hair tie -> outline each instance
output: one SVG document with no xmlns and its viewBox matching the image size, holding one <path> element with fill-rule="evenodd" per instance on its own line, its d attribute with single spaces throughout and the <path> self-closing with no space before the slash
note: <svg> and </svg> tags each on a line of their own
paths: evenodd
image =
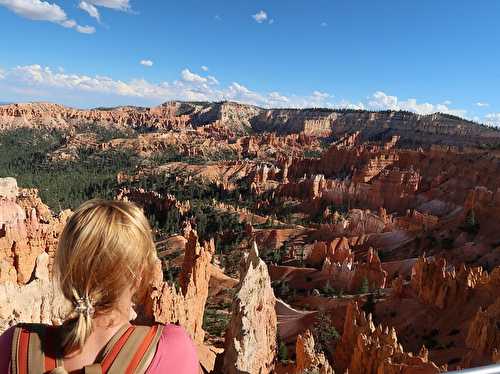
<svg viewBox="0 0 500 374">
<path fill-rule="evenodd" d="M 88 317 L 93 315 L 95 311 L 91 301 L 88 297 L 83 297 L 85 298 L 80 298 L 76 300 L 75 307 L 75 312 L 79 314 L 83 314 L 87 316 Z"/>
<path fill-rule="evenodd" d="M 75 299 L 74 307 L 74 311 L 78 314 L 83 314 L 87 317 L 92 317 L 95 311 L 94 307 L 91 300 L 88 296 L 84 297 L 79 297 L 79 296 L 75 289 L 73 292 Z"/>
</svg>

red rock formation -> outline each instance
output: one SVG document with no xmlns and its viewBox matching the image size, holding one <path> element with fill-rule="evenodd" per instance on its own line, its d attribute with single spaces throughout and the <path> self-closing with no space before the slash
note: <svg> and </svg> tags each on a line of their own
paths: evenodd
<svg viewBox="0 0 500 374">
<path fill-rule="evenodd" d="M 46 252 L 42 252 L 36 259 L 32 278 L 29 283 L 21 285 L 10 282 L 0 282 L 0 334 L 10 327 L 22 322 L 29 323 L 42 323 L 59 325 L 66 317 L 71 309 L 71 305 L 64 297 L 59 289 L 57 283 L 53 281 L 49 271 L 49 256 Z"/>
<path fill-rule="evenodd" d="M 44 251 L 50 255 L 50 265 L 57 246 L 57 239 L 70 213 L 63 212 L 57 217 L 53 217 L 47 206 L 41 202 L 36 190 L 21 190 L 9 198 L 0 196 L 0 283 L 7 282 L 13 282 L 25 285 L 31 279 L 35 266 L 36 258 Z M 11 190 L 17 189 L 17 184 L 12 184 Z"/>
<path fill-rule="evenodd" d="M 163 276 L 161 270 L 161 266 L 159 262 L 156 275 L 146 308 L 146 314 L 158 322 L 165 323 L 180 323 L 189 333 L 196 343 L 202 344 L 205 332 L 202 327 L 205 304 L 208 296 L 208 290 L 211 271 L 210 266 L 215 249 L 213 241 L 200 246 L 195 230 L 190 230 L 187 235 L 187 240 L 183 265 L 180 277 L 181 290 L 179 290 L 163 281 Z"/>
<path fill-rule="evenodd" d="M 7 328 L 20 322 L 49 323 L 60 323 L 65 317 L 69 309 L 68 304 L 52 280 L 52 264 L 59 234 L 71 212 L 67 211 L 63 212 L 57 217 L 53 217 L 49 209 L 39 198 L 36 190 L 18 189 L 16 180 L 12 178 L 0 178 L 0 333 Z"/>
<path fill-rule="evenodd" d="M 315 352 L 315 342 L 312 333 L 307 329 L 303 334 L 299 335 L 296 342 L 296 363 L 295 374 L 301 374 L 306 372 L 315 372 L 319 374 L 335 374 L 324 354 Z"/>
<path fill-rule="evenodd" d="M 374 290 L 382 288 L 385 288 L 387 276 L 387 272 L 382 267 L 382 265 L 377 253 L 371 248 L 370 248 L 368 253 L 366 262 L 356 264 L 354 271 L 354 274 L 349 285 L 349 290 L 360 290 L 362 287 L 364 282 L 367 282 L 369 290 Z"/>
<path fill-rule="evenodd" d="M 463 265 L 457 272 L 454 268 L 448 271 L 446 261 L 443 257 L 436 260 L 428 260 L 422 256 L 413 267 L 411 281 L 411 286 L 416 293 L 419 299 L 424 303 L 434 305 L 439 308 L 444 309 L 452 305 L 456 305 L 467 301 L 471 290 L 479 283 L 484 282 L 487 275 L 483 273 L 482 268 L 467 268 Z"/>
<path fill-rule="evenodd" d="M 80 110 L 48 103 L 14 104 L 0 106 L 0 130 L 24 126 L 54 128 L 70 128 L 75 125 L 84 125 L 90 123 L 113 125 L 124 128 L 171 129 L 184 129 L 205 127 L 217 132 L 223 130 L 229 135 L 240 134 L 251 128 L 259 132 L 274 132 L 282 134 L 292 134 L 304 138 L 311 136 L 328 136 L 333 132 L 335 136 L 344 136 L 348 134 L 359 134 L 366 138 L 375 137 L 388 130 L 399 134 L 402 141 L 408 141 L 412 143 L 433 144 L 438 140 L 453 145 L 474 145 L 495 143 L 500 136 L 494 129 L 488 129 L 458 118 L 450 118 L 440 114 L 425 116 L 399 112 L 357 112 L 345 113 L 332 110 L 318 109 L 274 109 L 266 110 L 252 106 L 232 102 L 212 103 L 167 102 L 162 105 L 150 108 L 132 107 L 121 107 L 109 109 Z M 394 138 L 383 147 L 389 151 L 394 145 Z M 349 138 L 338 144 L 350 145 Z"/>
<path fill-rule="evenodd" d="M 375 326 L 371 319 L 371 315 L 366 316 L 364 312 L 360 311 L 356 303 L 349 303 L 347 310 L 343 333 L 340 341 L 337 345 L 334 364 L 336 369 L 343 373 L 347 368 L 353 374 L 405 373 L 409 374 L 440 373 L 439 368 L 428 359 L 428 352 L 424 347 L 417 357 L 406 352 L 398 341 L 394 328 Z"/>
<path fill-rule="evenodd" d="M 197 345 L 200 361 L 203 367 L 209 371 L 213 370 L 216 356 L 215 350 L 208 346 L 204 345 L 205 332 L 202 327 L 205 306 L 209 291 L 209 283 L 212 272 L 211 260 L 215 250 L 213 240 L 200 246 L 196 232 L 188 228 L 186 232 L 187 239 L 184 260 L 180 277 L 181 290 L 163 281 L 163 275 L 160 261 L 158 261 L 154 279 L 145 303 L 144 310 L 145 317 L 161 323 L 177 323 L 184 327 Z"/>
<path fill-rule="evenodd" d="M 243 260 L 241 270 L 240 283 L 232 309 L 232 317 L 225 338 L 224 364 L 222 372 L 227 374 L 246 373 L 252 374 L 269 373 L 273 370 L 276 353 L 277 327 L 277 320 L 275 308 L 275 299 L 266 265 L 259 257 L 255 242 Z"/>
<path fill-rule="evenodd" d="M 491 305 L 483 311 L 481 307 L 471 322 L 469 326 L 466 342 L 468 347 L 474 350 L 474 356 L 492 358 L 492 361 L 496 361 L 494 357 L 500 346 L 500 298 L 495 303 Z"/>
</svg>

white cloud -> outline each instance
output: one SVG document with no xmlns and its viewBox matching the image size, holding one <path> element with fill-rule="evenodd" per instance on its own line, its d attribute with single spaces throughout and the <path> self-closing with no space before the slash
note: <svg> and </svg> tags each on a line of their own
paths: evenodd
<svg viewBox="0 0 500 374">
<path fill-rule="evenodd" d="M 202 67 L 201 65 L 201 70 L 205 71 L 206 72 L 210 71 L 209 70 L 209 68 L 207 66 L 203 65 Z"/>
<path fill-rule="evenodd" d="M 130 5 L 129 0 L 86 0 L 90 3 L 96 6 L 108 8 L 116 10 L 124 11 L 128 11 L 132 9 Z"/>
<path fill-rule="evenodd" d="M 268 96 L 271 101 L 274 102 L 287 103 L 290 101 L 288 97 L 282 95 L 278 92 L 271 92 Z"/>
<path fill-rule="evenodd" d="M 218 85 L 220 84 L 218 80 L 213 76 L 207 76 L 207 79 L 209 83 L 214 85 Z"/>
<path fill-rule="evenodd" d="M 95 6 L 91 4 L 86 1 L 80 1 L 79 5 L 78 7 L 82 10 L 88 13 L 90 17 L 92 17 L 96 19 L 96 20 L 100 22 L 100 15 L 98 10 Z"/>
<path fill-rule="evenodd" d="M 201 76 L 191 72 L 190 70 L 186 68 L 187 69 L 182 70 L 181 75 L 183 80 L 187 82 L 196 83 L 206 83 L 208 82 L 208 78 L 202 77 Z"/>
<path fill-rule="evenodd" d="M 72 28 L 79 32 L 88 34 L 95 32 L 95 29 L 89 26 L 80 26 L 73 20 L 68 18 L 64 10 L 57 4 L 39 0 L 0 0 L 0 6 L 4 6 L 19 16 L 32 20 L 53 22 L 67 28 Z"/>
<path fill-rule="evenodd" d="M 275 90 L 266 93 L 255 91 L 240 83 L 234 82 L 227 86 L 222 86 L 215 77 L 198 75 L 186 68 L 181 71 L 179 80 L 167 82 L 151 82 L 143 79 L 119 80 L 104 76 L 68 73 L 63 70 L 36 65 L 26 65 L 0 71 L 0 91 L 4 95 L 10 95 L 24 101 L 54 100 L 71 105 L 93 102 L 96 106 L 103 104 L 96 98 L 100 96 L 112 101 L 113 105 L 124 104 L 157 104 L 170 100 L 216 101 L 227 100 L 236 101 L 268 108 L 273 107 L 286 107 L 290 108 L 319 107 L 381 110 L 385 109 L 396 110 L 406 110 L 422 114 L 441 112 L 464 116 L 466 111 L 458 109 L 452 109 L 444 104 L 419 103 L 415 99 L 403 100 L 379 91 L 370 96 L 366 103 L 355 103 L 345 100 L 333 101 L 334 97 L 329 93 L 317 90 L 308 95 L 285 95 Z M 484 118 L 487 123 L 500 126 L 500 113 L 491 113 Z"/>
<path fill-rule="evenodd" d="M 269 24 L 274 24 L 275 20 L 274 19 L 270 19 L 269 22 Z"/>
<path fill-rule="evenodd" d="M 328 25 L 328 23 L 327 22 L 323 22 L 319 25 L 322 27 L 327 27 Z"/>
<path fill-rule="evenodd" d="M 489 103 L 483 102 L 478 102 L 477 101 L 476 106 L 481 107 L 488 107 L 489 105 Z"/>
<path fill-rule="evenodd" d="M 79 32 L 81 33 L 88 34 L 92 34 L 96 32 L 95 27 L 91 26 L 84 26 L 76 25 L 75 29 Z"/>
<path fill-rule="evenodd" d="M 144 59 L 140 61 L 140 64 L 144 66 L 149 67 L 153 66 L 154 62 L 150 60 L 146 60 Z"/>
<path fill-rule="evenodd" d="M 268 20 L 268 15 L 264 10 L 260 10 L 259 12 L 251 16 L 253 17 L 256 22 L 261 23 L 262 23 Z"/>
<path fill-rule="evenodd" d="M 64 22 L 67 18 L 66 14 L 63 9 L 56 4 L 52 4 L 45 1 L 35 0 L 0 0 L 0 5 L 7 7 L 9 9 L 18 15 L 22 17 L 34 20 L 47 21 L 58 23 Z"/>
<path fill-rule="evenodd" d="M 465 117 L 466 110 L 460 109 L 451 109 L 445 104 L 418 103 L 416 99 L 401 100 L 395 96 L 388 95 L 381 91 L 377 91 L 368 99 L 368 108 L 376 110 L 395 110 L 393 111 L 404 110 L 414 112 L 418 114 L 429 114 L 439 112 Z"/>
<path fill-rule="evenodd" d="M 500 113 L 490 113 L 486 115 L 485 116 L 485 123 L 492 126 L 500 127 Z"/>
<path fill-rule="evenodd" d="M 72 20 L 67 20 L 63 22 L 60 24 L 64 27 L 69 28 L 75 28 L 77 25 L 76 21 Z"/>
</svg>

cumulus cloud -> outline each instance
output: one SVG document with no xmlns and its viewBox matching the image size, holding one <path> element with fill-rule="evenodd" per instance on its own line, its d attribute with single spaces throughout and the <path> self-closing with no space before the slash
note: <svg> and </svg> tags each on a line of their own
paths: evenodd
<svg viewBox="0 0 500 374">
<path fill-rule="evenodd" d="M 260 10 L 259 12 L 253 15 L 252 16 L 252 17 L 256 22 L 261 23 L 262 23 L 268 20 L 268 15 L 264 10 Z"/>
<path fill-rule="evenodd" d="M 80 26 L 73 20 L 68 18 L 64 10 L 57 4 L 39 0 L 0 0 L 0 6 L 4 6 L 19 16 L 32 20 L 53 22 L 67 28 L 72 28 L 81 33 L 85 33 L 87 34 L 95 32 L 95 29 L 89 26 Z"/>
<path fill-rule="evenodd" d="M 181 75 L 182 79 L 187 82 L 196 83 L 206 83 L 208 82 L 208 78 L 206 78 L 191 72 L 190 70 L 186 68 L 187 69 L 182 70 Z"/>
<path fill-rule="evenodd" d="M 6 81 L 0 88 L 16 89 L 18 93 L 22 89 L 26 94 L 24 100 L 46 100 L 50 97 L 54 97 L 59 93 L 59 97 L 70 97 L 74 100 L 85 95 L 93 97 L 97 94 L 102 94 L 113 97 L 116 104 L 125 102 L 124 97 L 133 98 L 133 102 L 148 102 L 154 104 L 169 100 L 181 100 L 210 101 L 231 100 L 264 107 L 287 107 L 314 106 L 328 96 L 324 93 L 316 92 L 307 97 L 294 96 L 288 97 L 275 91 L 268 93 L 255 92 L 239 82 L 234 82 L 225 87 L 220 87 L 217 79 L 212 76 L 204 77 L 192 72 L 187 68 L 181 71 L 179 81 L 154 83 L 143 79 L 134 79 L 127 81 L 118 80 L 103 76 L 91 76 L 83 74 L 73 74 L 35 64 L 36 65 L 19 66 L 6 70 L 3 74 Z M 48 96 L 42 92 L 52 95 Z"/>
<path fill-rule="evenodd" d="M 218 80 L 213 76 L 207 76 L 207 79 L 209 83 L 214 85 L 218 85 L 220 84 Z"/>
<path fill-rule="evenodd" d="M 9 9 L 18 15 L 33 20 L 48 21 L 58 23 L 64 22 L 67 18 L 66 14 L 63 9 L 56 4 L 52 4 L 44 1 L 36 0 L 0 0 L 0 5 L 7 7 Z"/>
<path fill-rule="evenodd" d="M 406 110 L 422 114 L 441 112 L 465 116 L 465 110 L 453 109 L 444 104 L 419 103 L 415 99 L 401 100 L 396 96 L 388 95 L 381 91 L 376 92 L 364 102 L 355 103 L 345 100 L 334 100 L 334 96 L 327 92 L 317 90 L 308 95 L 286 95 L 275 90 L 268 92 L 258 92 L 239 82 L 234 82 L 225 86 L 221 85 L 215 77 L 195 74 L 187 68 L 182 70 L 178 80 L 167 82 L 152 82 L 144 79 L 118 80 L 106 76 L 78 74 L 39 65 L 27 65 L 8 69 L 0 70 L 0 91 L 5 95 L 13 94 L 14 90 L 20 100 L 45 100 L 53 98 L 66 104 L 80 103 L 85 96 L 88 102 L 96 100 L 95 105 L 103 104 L 96 99 L 97 94 L 101 94 L 110 99 L 113 105 L 124 104 L 157 104 L 168 100 L 211 101 L 231 100 L 263 107 L 287 107 L 292 108 L 319 107 L 381 110 Z M 491 113 L 486 116 L 485 122 L 494 125 L 500 125 L 500 113 Z M 70 102 L 64 100 L 75 100 Z"/>
<path fill-rule="evenodd" d="M 418 103 L 416 99 L 411 98 L 406 100 L 400 100 L 398 97 L 389 95 L 381 91 L 376 91 L 368 100 L 368 108 L 375 110 L 395 110 L 393 111 L 404 110 L 409 111 L 424 115 L 439 112 L 460 116 L 465 116 L 467 110 L 459 109 L 450 109 L 448 105 L 444 104 Z"/>
<path fill-rule="evenodd" d="M 140 61 L 140 64 L 144 66 L 149 67 L 153 66 L 153 61 L 144 59 Z"/>
<path fill-rule="evenodd" d="M 100 21 L 100 15 L 98 10 L 95 6 L 91 4 L 86 1 L 81 1 L 78 6 L 80 9 L 88 13 L 90 17 L 95 18 L 99 23 Z"/>
<path fill-rule="evenodd" d="M 488 107 L 489 105 L 489 103 L 483 102 L 478 102 L 477 101 L 476 106 L 481 107 Z"/>
<path fill-rule="evenodd" d="M 209 70 L 209 68 L 207 66 L 203 65 L 202 67 L 201 65 L 201 70 L 205 71 L 203 72 L 208 72 Z"/>
</svg>

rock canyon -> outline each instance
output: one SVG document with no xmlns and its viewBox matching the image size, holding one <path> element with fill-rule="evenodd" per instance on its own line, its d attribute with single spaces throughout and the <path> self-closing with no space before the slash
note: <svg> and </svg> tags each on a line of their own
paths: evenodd
<svg viewBox="0 0 500 374">
<path fill-rule="evenodd" d="M 209 103 L 169 102 L 153 108 L 128 107 L 81 110 L 45 103 L 0 105 L 0 332 L 20 322 L 62 323 L 70 307 L 60 293 L 52 266 L 59 236 L 72 211 L 83 201 L 96 197 L 132 201 L 142 207 L 153 228 L 159 258 L 145 303 L 137 309 L 138 319 L 183 325 L 195 343 L 204 372 L 233 374 L 302 373 L 430 374 L 500 362 L 500 131 L 446 114 L 418 115 L 406 112 L 377 112 L 319 109 L 266 109 L 231 102 Z"/>
</svg>

